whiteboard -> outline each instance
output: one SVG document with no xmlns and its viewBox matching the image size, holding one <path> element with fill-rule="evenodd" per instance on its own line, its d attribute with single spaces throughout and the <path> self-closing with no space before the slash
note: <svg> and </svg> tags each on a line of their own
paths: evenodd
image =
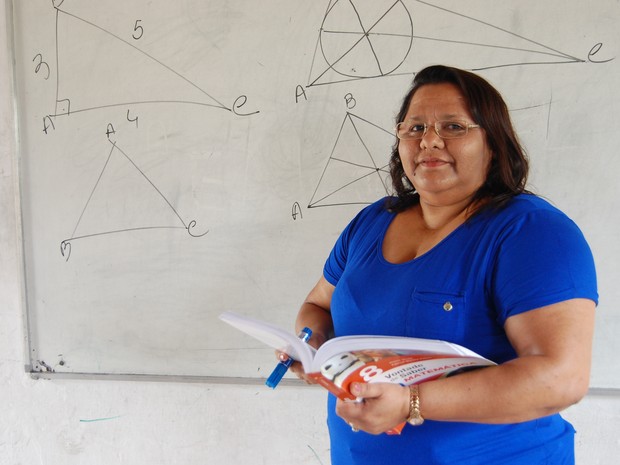
<svg viewBox="0 0 620 465">
<path fill-rule="evenodd" d="M 469 1 L 345 1 L 139 0 L 133 1 L 35 0 L 12 3 L 15 101 L 18 117 L 21 216 L 30 372 L 53 374 L 150 375 L 160 377 L 267 377 L 273 365 L 273 354 L 219 321 L 216 316 L 227 309 L 291 327 L 300 304 L 321 273 L 323 262 L 342 228 L 359 209 L 390 192 L 386 167 L 393 139 L 394 116 L 416 70 L 431 64 L 442 63 L 477 71 L 503 92 L 532 162 L 531 188 L 552 201 L 580 225 L 593 249 L 598 269 L 600 290 L 592 385 L 601 388 L 620 387 L 620 322 L 613 302 L 620 299 L 618 280 L 618 216 L 613 208 L 619 193 L 615 177 L 620 165 L 617 150 L 620 140 L 615 121 L 620 102 L 618 53 L 620 8 L 615 0 L 603 0 L 586 9 L 577 1 Z"/>
</svg>

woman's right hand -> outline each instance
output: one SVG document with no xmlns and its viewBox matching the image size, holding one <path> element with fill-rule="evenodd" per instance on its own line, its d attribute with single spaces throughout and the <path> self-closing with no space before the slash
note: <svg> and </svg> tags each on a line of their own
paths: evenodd
<svg viewBox="0 0 620 465">
<path fill-rule="evenodd" d="M 312 329 L 312 334 L 308 342 L 309 345 L 317 349 L 333 335 L 333 323 L 330 312 L 331 298 L 334 291 L 335 287 L 331 284 L 322 276 L 311 291 L 302 305 L 298 313 L 295 326 L 298 332 L 303 328 L 307 327 Z M 316 381 L 307 376 L 300 362 L 294 362 L 289 369 L 301 379 L 305 381 L 309 384 L 316 384 Z M 280 352 L 275 352 L 278 360 L 284 361 L 288 359 L 288 355 Z"/>
<path fill-rule="evenodd" d="M 288 369 L 292 372 L 300 379 L 304 381 L 309 384 L 318 384 L 313 378 L 307 376 L 305 372 L 301 363 L 297 361 L 294 361 Z M 311 346 L 315 349 L 317 349 L 326 341 L 326 337 L 320 333 L 314 332 L 311 337 L 307 344 Z M 276 356 L 278 361 L 285 362 L 289 359 L 288 355 L 285 353 L 280 351 L 276 351 Z"/>
<path fill-rule="evenodd" d="M 300 362 L 294 361 L 289 368 L 289 371 L 293 372 L 298 378 L 304 381 L 308 384 L 317 384 L 315 380 L 311 378 L 306 375 Z M 276 356 L 278 361 L 285 362 L 289 358 L 287 354 L 282 352 L 276 351 Z"/>
</svg>

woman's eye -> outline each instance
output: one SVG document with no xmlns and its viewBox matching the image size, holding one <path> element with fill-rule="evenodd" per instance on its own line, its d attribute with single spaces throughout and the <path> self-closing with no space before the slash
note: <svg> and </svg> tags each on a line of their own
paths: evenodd
<svg viewBox="0 0 620 465">
<path fill-rule="evenodd" d="M 423 133 L 425 129 L 425 125 L 423 124 L 414 124 L 410 126 L 409 132 L 412 133 Z"/>
<path fill-rule="evenodd" d="M 444 128 L 450 131 L 454 131 L 459 132 L 457 131 L 462 131 L 466 128 L 465 127 L 462 123 L 456 122 L 448 122 L 444 123 Z"/>
</svg>

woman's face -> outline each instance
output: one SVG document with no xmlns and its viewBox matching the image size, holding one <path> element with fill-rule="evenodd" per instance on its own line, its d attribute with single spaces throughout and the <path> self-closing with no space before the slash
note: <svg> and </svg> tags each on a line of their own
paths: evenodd
<svg viewBox="0 0 620 465">
<path fill-rule="evenodd" d="M 408 126 L 412 123 L 427 125 L 428 129 L 422 139 L 412 139 L 400 140 L 398 149 L 405 173 L 419 194 L 422 203 L 440 206 L 449 205 L 471 200 L 471 198 L 486 179 L 492 156 L 491 151 L 487 145 L 484 129 L 472 127 L 464 137 L 452 139 L 443 139 L 437 135 L 433 125 L 437 121 L 460 121 L 470 124 L 474 122 L 464 98 L 456 86 L 448 83 L 424 85 L 416 91 L 411 101 L 404 121 Z"/>
</svg>

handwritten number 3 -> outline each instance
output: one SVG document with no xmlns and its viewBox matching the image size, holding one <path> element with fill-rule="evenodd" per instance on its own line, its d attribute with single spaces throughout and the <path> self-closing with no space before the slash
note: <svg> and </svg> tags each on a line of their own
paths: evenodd
<svg viewBox="0 0 620 465">
<path fill-rule="evenodd" d="M 42 56 L 40 53 L 36 55 L 35 56 L 32 61 L 34 62 L 38 61 L 35 68 L 35 74 L 37 74 L 41 71 L 41 67 L 45 67 L 46 73 L 45 77 L 44 78 L 46 81 L 50 76 L 50 69 L 48 64 L 44 61 L 43 60 Z"/>
</svg>

